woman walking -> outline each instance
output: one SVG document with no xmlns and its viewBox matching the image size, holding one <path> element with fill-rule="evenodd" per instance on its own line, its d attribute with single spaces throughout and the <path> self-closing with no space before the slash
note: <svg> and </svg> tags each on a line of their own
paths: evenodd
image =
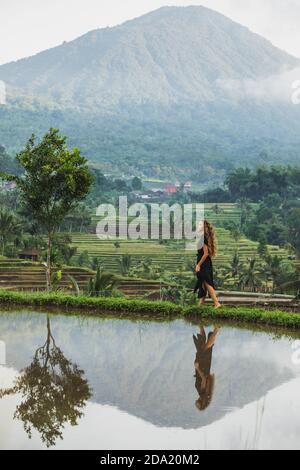
<svg viewBox="0 0 300 470">
<path fill-rule="evenodd" d="M 200 237 L 200 241 L 198 243 L 197 265 L 195 270 L 197 275 L 197 283 L 195 287 L 195 294 L 197 291 L 200 305 L 204 305 L 206 300 L 207 294 L 208 292 L 212 299 L 216 308 L 220 308 L 221 306 L 216 294 L 214 282 L 212 258 L 216 256 L 217 250 L 217 246 L 215 232 L 213 226 L 206 220 L 200 223 L 198 229 Z"/>
</svg>

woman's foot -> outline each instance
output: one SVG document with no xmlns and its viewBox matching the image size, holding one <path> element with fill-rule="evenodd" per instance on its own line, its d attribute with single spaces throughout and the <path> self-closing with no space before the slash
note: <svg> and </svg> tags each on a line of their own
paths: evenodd
<svg viewBox="0 0 300 470">
<path fill-rule="evenodd" d="M 205 305 L 206 301 L 205 297 L 204 299 L 200 299 L 199 304 L 201 306 Z"/>
<path fill-rule="evenodd" d="M 222 307 L 223 306 L 219 303 L 215 305 L 215 309 L 218 309 Z"/>
</svg>

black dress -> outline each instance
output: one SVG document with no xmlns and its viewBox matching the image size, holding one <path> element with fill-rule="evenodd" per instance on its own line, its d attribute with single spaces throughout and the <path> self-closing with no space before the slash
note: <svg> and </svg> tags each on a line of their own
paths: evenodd
<svg viewBox="0 0 300 470">
<path fill-rule="evenodd" d="M 194 291 L 194 293 L 198 292 L 198 299 L 205 298 L 207 295 L 207 291 L 205 287 L 204 282 L 211 286 L 215 289 L 213 273 L 213 268 L 212 261 L 210 256 L 208 256 L 202 265 L 200 272 L 197 273 L 197 282 Z M 199 263 L 204 255 L 204 246 L 198 251 L 197 256 L 197 264 Z M 208 245 L 208 241 L 205 237 L 204 241 L 204 245 Z"/>
</svg>

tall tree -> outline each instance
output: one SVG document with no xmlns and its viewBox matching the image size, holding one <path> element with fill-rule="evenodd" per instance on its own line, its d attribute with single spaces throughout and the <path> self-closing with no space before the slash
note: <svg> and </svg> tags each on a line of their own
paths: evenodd
<svg viewBox="0 0 300 470">
<path fill-rule="evenodd" d="M 15 181 L 18 187 L 23 205 L 47 235 L 48 242 L 47 247 L 47 267 L 46 271 L 47 289 L 51 291 L 51 252 L 53 239 L 60 225 L 68 214 L 77 207 L 78 203 L 84 199 L 89 192 L 93 179 L 88 167 L 87 160 L 82 156 L 77 148 L 69 150 L 66 143 L 66 138 L 60 135 L 58 130 L 50 129 L 39 143 L 34 135 L 29 139 L 25 149 L 17 155 L 17 159 L 24 171 L 23 177 L 10 176 L 8 179 Z"/>
<path fill-rule="evenodd" d="M 256 259 L 249 259 L 248 264 L 244 266 L 244 269 L 240 276 L 240 283 L 243 288 L 249 288 L 251 292 L 257 292 L 258 288 L 262 285 L 262 273 L 260 269 L 258 268 Z"/>
<path fill-rule="evenodd" d="M 268 255 L 265 260 L 266 264 L 265 269 L 265 274 L 272 282 L 272 290 L 274 293 L 275 287 L 276 287 L 280 285 L 280 281 L 282 272 L 281 260 L 277 255 L 275 256 Z"/>
</svg>

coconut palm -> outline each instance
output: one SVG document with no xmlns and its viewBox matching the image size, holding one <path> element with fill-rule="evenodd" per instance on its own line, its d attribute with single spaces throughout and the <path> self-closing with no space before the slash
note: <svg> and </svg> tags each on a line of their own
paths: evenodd
<svg viewBox="0 0 300 470">
<path fill-rule="evenodd" d="M 125 255 L 122 255 L 120 260 L 119 261 L 119 265 L 120 271 L 122 274 L 122 275 L 126 276 L 130 270 L 132 265 L 132 259 L 131 255 L 127 254 L 123 254 Z"/>
<path fill-rule="evenodd" d="M 257 265 L 257 259 L 253 258 L 255 259 L 249 259 L 249 261 L 247 265 L 245 265 L 239 279 L 240 283 L 240 285 L 243 289 L 248 288 L 249 288 L 251 292 L 257 292 L 258 288 L 262 285 L 262 281 L 263 275 L 261 271 Z"/>
<path fill-rule="evenodd" d="M 242 264 L 240 260 L 240 258 L 238 252 L 235 252 L 235 253 L 231 262 L 230 267 L 230 273 L 233 277 L 237 277 L 239 275 L 242 268 Z"/>
<path fill-rule="evenodd" d="M 280 280 L 282 272 L 281 259 L 277 256 L 272 256 L 270 255 L 265 258 L 265 272 L 268 279 L 271 279 L 272 283 L 272 290 L 274 293 L 275 287 L 276 287 L 280 284 Z"/>
<path fill-rule="evenodd" d="M 113 274 L 105 271 L 100 267 L 98 267 L 95 277 L 91 279 L 89 283 L 88 290 L 89 295 L 97 297 L 110 296 L 116 290 L 120 283 L 118 278 Z"/>
<path fill-rule="evenodd" d="M 241 211 L 241 216 L 240 225 L 242 229 L 246 223 L 247 223 L 249 218 L 253 211 L 249 200 L 246 198 L 242 198 L 237 201 L 237 205 L 238 207 Z"/>
</svg>

